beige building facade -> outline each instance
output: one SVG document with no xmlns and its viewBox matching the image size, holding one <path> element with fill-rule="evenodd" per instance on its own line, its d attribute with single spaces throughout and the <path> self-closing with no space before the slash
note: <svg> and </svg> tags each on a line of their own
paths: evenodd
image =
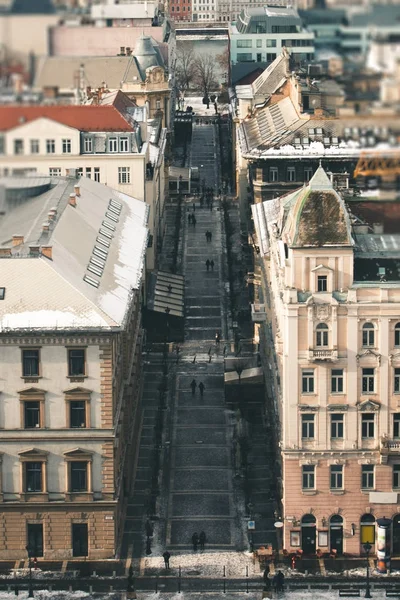
<svg viewBox="0 0 400 600">
<path fill-rule="evenodd" d="M 387 210 L 384 216 L 379 206 L 362 199 L 349 209 L 320 166 L 307 185 L 278 199 L 254 205 L 253 212 L 264 271 L 264 303 L 260 309 L 270 321 L 278 370 L 275 378 L 277 411 L 281 428 L 280 443 L 282 462 L 282 495 L 284 526 L 283 547 L 291 553 L 301 549 L 306 555 L 321 552 L 357 554 L 363 553 L 363 543 L 370 541 L 375 551 L 375 530 L 377 518 L 392 518 L 390 545 L 392 554 L 400 554 L 400 419 L 399 404 L 400 382 L 400 282 L 397 268 L 399 256 L 397 215 Z M 272 310 L 268 313 L 266 295 L 270 300 Z"/>
<path fill-rule="evenodd" d="M 144 204 L 88 179 L 60 178 L 3 179 L 3 240 L 10 234 L 10 241 L 0 246 L 3 302 L 0 311 L 1 403 L 0 428 L 0 494 L 1 512 L 0 559 L 22 559 L 28 546 L 32 556 L 54 559 L 85 557 L 96 559 L 114 557 L 120 545 L 127 499 L 136 465 L 141 419 L 141 276 L 147 244 L 147 210 Z M 25 202 L 13 202 L 16 192 Z M 11 233 L 18 226 L 19 235 Z"/>
</svg>

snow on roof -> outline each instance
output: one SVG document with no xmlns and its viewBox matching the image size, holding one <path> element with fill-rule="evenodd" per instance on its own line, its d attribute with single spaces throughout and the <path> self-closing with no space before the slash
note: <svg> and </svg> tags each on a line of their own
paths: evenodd
<svg viewBox="0 0 400 600">
<path fill-rule="evenodd" d="M 106 328 L 123 326 L 126 314 L 130 305 L 132 293 L 140 287 L 148 234 L 147 226 L 148 206 L 143 202 L 89 179 L 83 178 L 79 179 L 80 193 L 75 208 L 68 204 L 69 195 L 78 181 L 74 179 L 60 178 L 55 188 L 35 198 L 28 199 L 23 203 L 8 203 L 5 207 L 6 213 L 0 225 L 0 239 L 9 240 L 15 233 L 15 226 L 19 224 L 18 233 L 24 236 L 24 243 L 11 249 L 12 257 L 0 259 L 1 285 L 6 288 L 5 298 L 0 303 L 0 329 L 47 329 Z M 42 256 L 34 257 L 30 255 L 29 246 L 50 246 L 52 254 L 51 259 Z M 49 233 L 44 235 L 41 226 L 51 206 L 57 210 L 55 221 L 51 223 Z M 110 212 L 110 201 L 118 211 Z"/>
</svg>

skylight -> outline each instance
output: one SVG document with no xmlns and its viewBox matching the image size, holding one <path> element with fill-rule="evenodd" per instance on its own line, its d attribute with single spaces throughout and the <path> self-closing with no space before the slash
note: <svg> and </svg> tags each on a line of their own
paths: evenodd
<svg viewBox="0 0 400 600">
<path fill-rule="evenodd" d="M 91 272 L 100 277 L 102 275 L 103 271 L 103 269 L 91 264 L 89 264 L 87 268 L 87 270 Z"/>
<path fill-rule="evenodd" d="M 110 246 L 110 242 L 98 236 L 96 239 L 96 241 L 107 248 L 111 247 Z M 101 231 L 100 232 L 101 234 Z"/>
<path fill-rule="evenodd" d="M 90 276 L 86 275 L 84 275 L 83 280 L 93 287 L 98 288 L 99 286 L 99 281 L 96 280 Z"/>
<path fill-rule="evenodd" d="M 100 228 L 99 233 L 105 237 L 111 240 L 113 237 L 111 233 L 102 228 Z M 109 228 L 113 231 L 115 230 L 110 228 L 112 227 L 110 224 Z"/>
<path fill-rule="evenodd" d="M 111 231 L 115 232 L 115 226 L 105 221 L 104 222 L 103 220 L 102 225 Z"/>
<path fill-rule="evenodd" d="M 112 221 L 116 223 L 118 223 L 118 219 L 115 215 L 110 212 L 106 212 L 106 214 L 105 216 Z"/>
<path fill-rule="evenodd" d="M 4 300 L 5 298 L 5 287 L 0 287 L 0 300 Z"/>
</svg>

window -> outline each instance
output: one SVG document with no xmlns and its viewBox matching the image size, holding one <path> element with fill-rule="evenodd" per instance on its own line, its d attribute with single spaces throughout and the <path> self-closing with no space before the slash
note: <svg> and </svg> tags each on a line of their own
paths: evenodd
<svg viewBox="0 0 400 600">
<path fill-rule="evenodd" d="M 257 39 L 256 42 L 256 46 L 257 48 L 261 48 L 262 46 L 262 41 L 261 39 Z"/>
<path fill-rule="evenodd" d="M 87 178 L 91 179 L 92 170 L 91 167 L 86 167 L 86 173 L 85 173 Z"/>
<path fill-rule="evenodd" d="M 370 438 L 374 438 L 375 434 L 374 428 L 375 420 L 375 415 L 370 413 L 366 413 L 361 415 L 361 430 L 362 438 L 366 439 Z"/>
<path fill-rule="evenodd" d="M 361 488 L 364 489 L 374 489 L 374 465 L 362 465 L 361 470 Z"/>
<path fill-rule="evenodd" d="M 365 393 L 374 392 L 375 385 L 375 369 L 373 368 L 363 368 L 362 371 L 362 392 Z"/>
<path fill-rule="evenodd" d="M 119 140 L 119 144 L 120 152 L 128 152 L 129 150 L 129 138 L 127 137 L 121 137 Z"/>
<path fill-rule="evenodd" d="M 278 181 L 278 168 L 274 167 L 270 167 L 269 172 L 269 182 L 274 182 Z"/>
<path fill-rule="evenodd" d="M 39 152 L 39 140 L 35 139 L 31 139 L 30 142 L 30 150 L 31 154 L 38 154 Z"/>
<path fill-rule="evenodd" d="M 394 338 L 394 343 L 395 347 L 400 347 L 400 323 L 397 323 L 395 327 Z"/>
<path fill-rule="evenodd" d="M 68 375 L 73 377 L 77 376 L 80 377 L 85 375 L 85 349 L 69 349 L 68 352 Z"/>
<path fill-rule="evenodd" d="M 397 439 L 398 438 L 400 438 L 400 413 L 394 413 L 393 416 L 393 437 Z"/>
<path fill-rule="evenodd" d="M 371 323 L 366 323 L 363 325 L 362 336 L 362 343 L 363 347 L 370 347 L 375 345 L 375 332 L 374 325 Z"/>
<path fill-rule="evenodd" d="M 267 53 L 266 56 L 266 62 L 273 62 L 276 58 L 276 54 L 272 53 Z"/>
<path fill-rule="evenodd" d="M 296 172 L 295 167 L 288 167 L 287 170 L 287 181 L 290 182 L 294 182 L 296 179 Z"/>
<path fill-rule="evenodd" d="M 306 490 L 309 489 L 315 489 L 315 465 L 304 465 L 302 468 L 302 488 Z"/>
<path fill-rule="evenodd" d="M 394 393 L 400 393 L 400 368 L 395 368 L 394 371 Z"/>
<path fill-rule="evenodd" d="M 88 478 L 87 475 L 88 466 L 86 461 L 72 461 L 69 463 L 70 471 L 70 492 L 85 492 L 88 490 L 87 483 Z"/>
<path fill-rule="evenodd" d="M 314 414 L 303 414 L 302 417 L 302 438 L 305 439 L 314 439 L 314 433 L 315 431 L 314 426 L 314 422 L 315 418 Z"/>
<path fill-rule="evenodd" d="M 276 39 L 267 39 L 266 42 L 266 47 L 276 47 L 277 43 L 276 44 Z"/>
<path fill-rule="evenodd" d="M 39 377 L 39 350 L 35 349 L 22 350 L 22 373 L 23 377 Z"/>
<path fill-rule="evenodd" d="M 92 138 L 84 138 L 84 152 L 87 153 L 92 153 L 93 151 L 93 142 Z"/>
<path fill-rule="evenodd" d="M 238 53 L 237 56 L 237 62 L 252 62 L 253 58 L 252 53 Z"/>
<path fill-rule="evenodd" d="M 43 467 L 43 462 L 24 462 L 25 472 L 25 487 L 24 491 L 29 493 L 30 492 L 43 492 L 43 479 L 42 475 Z"/>
<path fill-rule="evenodd" d="M 88 523 L 72 523 L 72 545 L 73 557 L 79 557 L 88 555 Z"/>
<path fill-rule="evenodd" d="M 86 401 L 80 401 L 74 400 L 76 401 L 70 401 L 69 405 L 70 415 L 70 428 L 86 428 Z"/>
<path fill-rule="evenodd" d="M 331 439 L 343 439 L 344 435 L 344 413 L 332 413 L 331 416 Z"/>
<path fill-rule="evenodd" d="M 100 182 L 100 168 L 98 167 L 94 167 L 94 181 L 99 182 Z"/>
<path fill-rule="evenodd" d="M 326 292 L 327 290 L 327 276 L 325 275 L 321 275 L 317 277 L 317 291 L 320 292 Z"/>
<path fill-rule="evenodd" d="M 25 401 L 24 404 L 24 429 L 36 428 L 40 427 L 40 401 Z"/>
<path fill-rule="evenodd" d="M 119 167 L 118 170 L 118 183 L 121 184 L 129 184 L 130 182 L 130 167 Z"/>
<path fill-rule="evenodd" d="M 5 143 L 4 136 L 0 136 L 0 154 L 4 154 L 5 148 Z"/>
<path fill-rule="evenodd" d="M 339 490 L 343 489 L 343 465 L 332 465 L 330 468 L 330 488 L 333 490 Z"/>
<path fill-rule="evenodd" d="M 118 141 L 116 137 L 110 137 L 108 142 L 109 152 L 118 152 Z"/>
<path fill-rule="evenodd" d="M 302 372 L 302 393 L 314 393 L 314 370 L 312 369 L 303 369 Z"/>
<path fill-rule="evenodd" d="M 327 347 L 329 342 L 329 331 L 328 327 L 325 323 L 321 323 L 317 325 L 316 332 L 316 346 L 319 347 Z"/>
<path fill-rule="evenodd" d="M 400 464 L 394 464 L 393 467 L 393 489 L 399 489 L 400 487 Z"/>
<path fill-rule="evenodd" d="M 49 168 L 49 175 L 52 177 L 60 177 L 61 175 L 61 168 Z"/>
<path fill-rule="evenodd" d="M 47 154 L 51 154 L 55 153 L 55 140 L 53 139 L 50 139 L 46 140 L 46 152 Z"/>
<path fill-rule="evenodd" d="M 344 387 L 344 374 L 343 369 L 332 369 L 331 374 L 331 393 L 343 393 Z"/>
<path fill-rule="evenodd" d="M 83 167 L 79 167 L 77 170 L 79 178 L 80 177 L 84 176 L 83 175 Z"/>
<path fill-rule="evenodd" d="M 21 139 L 15 139 L 14 142 L 14 154 L 19 155 L 23 154 L 24 150 L 24 141 Z"/>
<path fill-rule="evenodd" d="M 71 139 L 63 139 L 62 142 L 62 152 L 63 154 L 68 153 L 68 154 L 71 153 Z"/>
</svg>

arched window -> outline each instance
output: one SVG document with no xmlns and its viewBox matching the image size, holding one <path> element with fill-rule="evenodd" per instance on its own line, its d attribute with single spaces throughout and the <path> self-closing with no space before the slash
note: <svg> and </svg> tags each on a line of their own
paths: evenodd
<svg viewBox="0 0 400 600">
<path fill-rule="evenodd" d="M 394 339 L 394 343 L 395 347 L 400 347 L 400 323 L 397 323 L 395 326 Z"/>
<path fill-rule="evenodd" d="M 330 517 L 330 524 L 333 525 L 338 525 L 343 523 L 343 519 L 340 515 L 336 514 Z"/>
<path fill-rule="evenodd" d="M 301 523 L 303 525 L 315 524 L 316 523 L 316 519 L 314 515 L 310 514 L 306 514 L 302 516 Z"/>
<path fill-rule="evenodd" d="M 328 326 L 324 323 L 321 323 L 317 325 L 316 330 L 316 346 L 319 347 L 328 347 L 329 343 L 329 330 Z"/>
<path fill-rule="evenodd" d="M 375 329 L 373 324 L 369 322 L 363 325 L 362 336 L 362 343 L 363 347 L 371 347 L 375 346 Z"/>
</svg>

